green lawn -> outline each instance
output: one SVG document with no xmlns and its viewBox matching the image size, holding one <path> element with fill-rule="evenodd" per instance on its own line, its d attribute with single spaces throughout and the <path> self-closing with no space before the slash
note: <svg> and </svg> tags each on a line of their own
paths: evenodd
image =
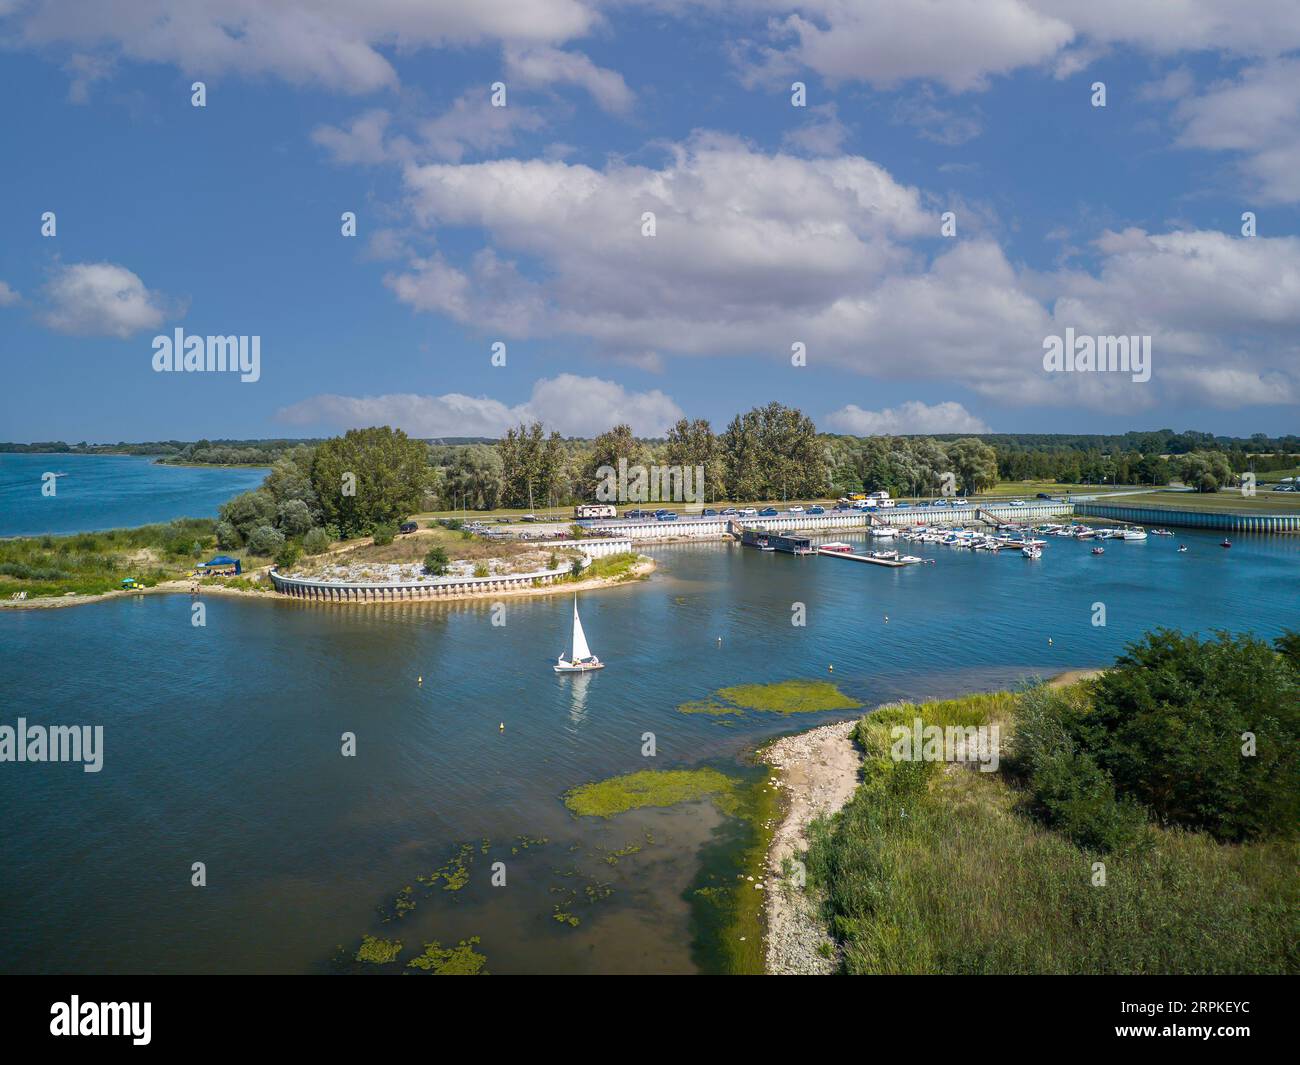
<svg viewBox="0 0 1300 1065">
<path fill-rule="evenodd" d="M 1179 510 L 1254 514 L 1265 513 L 1288 514 L 1300 513 L 1300 493 L 1281 493 L 1262 491 L 1252 497 L 1248 497 L 1235 490 L 1224 490 L 1217 493 L 1167 492 L 1156 491 L 1133 495 L 1097 500 L 1100 505 L 1111 504 L 1119 506 L 1158 507 Z"/>
</svg>

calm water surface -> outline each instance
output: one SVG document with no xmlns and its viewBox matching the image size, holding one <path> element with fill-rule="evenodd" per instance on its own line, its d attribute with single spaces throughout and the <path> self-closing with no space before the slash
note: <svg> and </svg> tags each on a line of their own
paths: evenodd
<svg viewBox="0 0 1300 1065">
<path fill-rule="evenodd" d="M 350 607 L 209 598 L 206 628 L 192 628 L 188 596 L 151 596 L 68 609 L 0 613 L 0 720 L 105 726 L 105 769 L 93 775 L 71 765 L 0 764 L 0 907 L 6 926 L 0 969 L 11 972 L 326 972 L 338 945 L 354 950 L 363 932 L 399 938 L 409 947 L 478 935 L 491 972 L 692 972 L 710 961 L 693 950 L 687 893 L 722 819 L 707 803 L 580 822 L 559 801 L 565 788 L 621 772 L 708 764 L 734 769 L 761 738 L 842 716 L 714 718 L 680 714 L 675 707 L 731 684 L 829 675 L 861 703 L 949 695 L 1108 662 L 1131 640 L 1155 625 L 1254 632 L 1266 638 L 1300 622 L 1300 539 L 1241 538 L 1226 552 L 1211 535 L 1188 533 L 1171 540 L 1111 544 L 1099 559 L 1083 544 L 1053 540 L 1041 561 L 912 545 L 938 564 L 891 570 L 822 557 L 801 559 L 720 544 L 649 548 L 661 565 L 650 582 L 584 595 L 580 604 L 591 645 L 610 667 L 598 674 L 558 678 L 549 665 L 567 642 L 570 601 L 562 596 L 506 601 L 506 625 L 494 628 L 488 604 L 421 604 Z M 491 840 L 464 890 L 426 898 L 414 879 L 442 865 L 459 841 Z M 574 929 L 552 919 L 554 902 L 594 879 L 614 889 L 606 901 L 572 906 L 583 922 Z M 407 884 L 416 885 L 417 909 L 401 921 L 382 925 L 375 912 Z M 490 887 L 488 862 L 506 861 L 508 886 Z M 548 837 L 547 845 L 509 854 L 517 836 Z M 192 862 L 207 863 L 208 887 L 190 887 Z M 341 733 L 356 733 L 358 757 L 340 757 Z M 631 842 L 644 849 L 611 865 L 603 857 Z M 645 731 L 656 733 L 658 758 L 640 756 Z M 807 627 L 791 626 L 792 604 L 806 604 Z M 1095 602 L 1106 604 L 1106 628 L 1091 625 Z"/>
<path fill-rule="evenodd" d="M 219 504 L 262 483 L 266 469 L 164 466 L 156 464 L 151 457 L 0 453 L 0 537 L 74 533 L 165 522 L 180 517 L 215 517 Z M 43 473 L 65 473 L 55 481 L 56 495 L 42 495 Z"/>
</svg>

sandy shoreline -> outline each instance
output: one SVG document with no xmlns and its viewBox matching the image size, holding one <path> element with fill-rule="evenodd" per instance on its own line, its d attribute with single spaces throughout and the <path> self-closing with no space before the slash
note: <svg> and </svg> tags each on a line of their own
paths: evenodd
<svg viewBox="0 0 1300 1065">
<path fill-rule="evenodd" d="M 774 767 L 784 799 L 784 814 L 771 839 L 765 865 L 770 889 L 765 895 L 765 972 L 770 975 L 825 975 L 837 971 L 836 957 L 823 953 L 831 940 L 817 912 L 820 900 L 810 893 L 795 888 L 782 867 L 787 860 L 796 860 L 808 849 L 807 828 L 816 818 L 836 814 L 852 797 L 858 785 L 862 756 L 851 736 L 860 716 L 779 739 L 758 750 L 757 759 Z M 1078 669 L 1062 672 L 1047 682 L 1054 688 L 1100 676 L 1102 669 Z"/>
<path fill-rule="evenodd" d="M 244 598 L 258 601 L 291 603 L 303 606 L 324 606 L 363 609 L 372 606 L 399 603 L 410 605 L 460 602 L 477 599 L 496 600 L 504 598 L 564 594 L 601 589 L 631 582 L 649 575 L 657 567 L 653 559 L 645 557 L 622 578 L 599 578 L 576 582 L 506 590 L 470 592 L 422 600 L 324 601 L 306 600 L 280 594 L 272 589 L 258 590 L 199 584 L 197 593 L 200 598 L 209 595 Z M 164 594 L 193 594 L 195 583 L 187 578 L 160 583 L 145 589 L 117 590 L 99 594 L 40 598 L 20 601 L 0 600 L 0 610 L 27 610 L 71 607 L 125 597 Z M 250 572 L 249 577 L 260 575 Z"/>
<path fill-rule="evenodd" d="M 778 739 L 760 750 L 759 759 L 775 767 L 785 800 L 785 813 L 770 842 L 766 863 L 770 890 L 765 893 L 766 940 L 765 945 L 765 972 L 771 975 L 826 975 L 836 971 L 835 957 L 822 953 L 830 940 L 816 911 L 819 900 L 794 886 L 782 867 L 787 860 L 796 860 L 808 848 L 807 829 L 814 819 L 838 812 L 855 793 L 862 757 L 851 736 L 859 717 Z"/>
</svg>

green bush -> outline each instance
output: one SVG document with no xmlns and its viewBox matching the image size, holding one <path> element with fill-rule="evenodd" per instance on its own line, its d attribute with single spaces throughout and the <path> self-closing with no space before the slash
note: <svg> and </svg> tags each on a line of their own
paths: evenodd
<svg viewBox="0 0 1300 1065">
<path fill-rule="evenodd" d="M 288 570 L 297 562 L 302 552 L 298 544 L 292 541 L 286 541 L 276 554 L 275 559 L 276 567 L 281 570 Z"/>
<path fill-rule="evenodd" d="M 259 556 L 272 557 L 276 555 L 285 544 L 285 536 L 267 523 L 254 528 L 247 540 L 247 548 L 250 553 Z"/>
<path fill-rule="evenodd" d="M 1161 822 L 1207 831 L 1222 841 L 1241 841 L 1295 832 L 1300 823 L 1300 672 L 1268 644 L 1253 637 L 1219 633 L 1212 641 L 1161 629 L 1134 643 L 1094 685 L 1091 712 L 1067 715 L 1063 721 L 1074 743 L 1113 779 L 1117 792 L 1145 803 Z"/>
<path fill-rule="evenodd" d="M 445 575 L 448 571 L 450 563 L 446 550 L 441 546 L 435 546 L 427 553 L 424 562 L 424 567 L 427 572 L 435 576 Z"/>
<path fill-rule="evenodd" d="M 328 533 L 324 528 L 316 527 L 307 532 L 303 540 L 303 551 L 309 555 L 318 555 L 326 552 L 330 547 L 332 542 Z"/>
<path fill-rule="evenodd" d="M 374 544 L 378 546 L 385 546 L 391 544 L 394 540 L 397 534 L 397 526 L 387 523 L 379 523 L 374 526 L 372 534 Z"/>
</svg>

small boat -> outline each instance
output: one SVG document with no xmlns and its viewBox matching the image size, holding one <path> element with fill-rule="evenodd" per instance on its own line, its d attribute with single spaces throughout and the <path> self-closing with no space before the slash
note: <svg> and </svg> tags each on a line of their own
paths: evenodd
<svg viewBox="0 0 1300 1065">
<path fill-rule="evenodd" d="M 870 533 L 871 537 L 881 539 L 892 539 L 897 537 L 898 533 L 898 529 L 893 527 L 883 526 L 878 526 L 872 528 Z"/>
<path fill-rule="evenodd" d="M 870 556 L 875 559 L 890 561 L 897 561 L 899 558 L 899 552 L 895 550 L 885 550 L 883 551 L 871 551 Z"/>
<path fill-rule="evenodd" d="M 819 549 L 823 552 L 844 553 L 853 553 L 853 546 L 844 542 L 833 541 L 821 545 Z"/>
<path fill-rule="evenodd" d="M 1139 542 L 1147 540 L 1148 536 L 1147 532 L 1140 527 L 1123 529 L 1119 534 L 1118 538 L 1127 542 Z"/>
<path fill-rule="evenodd" d="M 1021 548 L 1022 556 L 1031 559 L 1039 559 L 1042 555 L 1042 551 L 1041 547 L 1034 546 L 1027 544 Z"/>
<path fill-rule="evenodd" d="M 558 658 L 553 670 L 558 673 L 583 672 L 604 668 L 604 664 L 590 651 L 578 613 L 576 594 L 574 600 L 571 656 L 567 660 L 562 653 Z"/>
<path fill-rule="evenodd" d="M 1174 535 L 1172 531 L 1165 529 L 1154 529 L 1149 531 L 1151 535 L 1160 536 L 1171 537 Z"/>
<path fill-rule="evenodd" d="M 1093 550 L 1090 552 L 1094 555 L 1103 555 L 1105 551 L 1104 547 L 1098 546 L 1091 549 Z"/>
<path fill-rule="evenodd" d="M 1232 546 L 1232 542 L 1226 538 L 1221 542 L 1220 546 L 1224 548 L 1229 548 Z"/>
<path fill-rule="evenodd" d="M 760 551 L 767 552 L 775 552 L 776 548 L 765 542 L 759 545 Z"/>
<path fill-rule="evenodd" d="M 1183 553 L 1187 552 L 1188 548 L 1184 545 L 1180 545 L 1177 549 L 1177 553 Z"/>
</svg>

